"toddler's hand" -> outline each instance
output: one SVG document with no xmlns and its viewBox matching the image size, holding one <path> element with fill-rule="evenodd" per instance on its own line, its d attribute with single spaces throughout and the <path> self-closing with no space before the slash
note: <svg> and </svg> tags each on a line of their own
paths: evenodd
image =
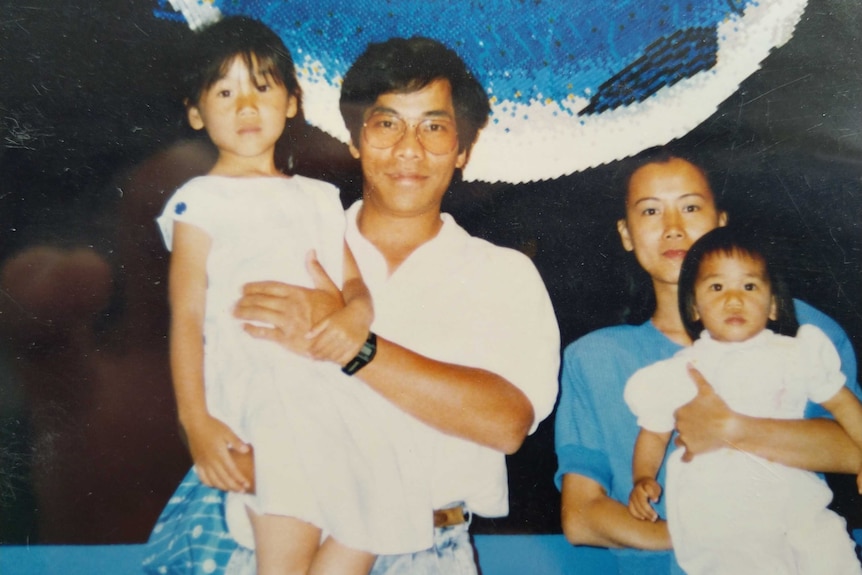
<svg viewBox="0 0 862 575">
<path fill-rule="evenodd" d="M 234 461 L 231 452 L 246 453 L 250 451 L 250 446 L 245 443 L 223 422 L 209 415 L 205 415 L 185 427 L 190 451 L 198 476 L 203 484 L 227 491 L 245 492 L 251 489 L 251 480 L 244 475 Z"/>
<path fill-rule="evenodd" d="M 651 504 L 658 501 L 662 492 L 662 488 L 655 479 L 651 478 L 637 480 L 630 495 L 628 507 L 630 514 L 638 519 L 654 522 L 658 519 L 658 515 L 653 508 Z"/>
<path fill-rule="evenodd" d="M 862 494 L 862 471 L 860 471 L 857 475 L 856 481 L 857 485 L 857 489 L 858 493 Z"/>
</svg>

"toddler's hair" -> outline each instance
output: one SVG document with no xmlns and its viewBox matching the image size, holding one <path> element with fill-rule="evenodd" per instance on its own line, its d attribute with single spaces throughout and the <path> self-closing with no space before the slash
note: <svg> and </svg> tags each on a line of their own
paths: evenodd
<svg viewBox="0 0 862 575">
<path fill-rule="evenodd" d="M 776 303 L 776 320 L 769 320 L 766 327 L 779 334 L 794 337 L 799 327 L 792 298 L 789 289 L 781 271 L 778 267 L 767 242 L 752 235 L 727 226 L 717 228 L 704 235 L 694 243 L 688 251 L 682 264 L 678 285 L 679 308 L 686 331 L 693 340 L 697 339 L 704 328 L 702 322 L 694 319 L 695 305 L 695 282 L 702 262 L 708 257 L 715 254 L 731 257 L 742 255 L 750 257 L 763 263 L 765 275 Z"/>
<path fill-rule="evenodd" d="M 202 30 L 193 39 L 186 55 L 182 77 L 182 96 L 186 106 L 197 104 L 203 92 L 224 76 L 230 63 L 238 56 L 243 58 L 249 70 L 271 76 L 273 80 L 287 89 L 288 93 L 296 97 L 301 111 L 301 90 L 297 78 L 293 58 L 280 37 L 264 24 L 256 20 L 242 16 L 231 16 L 218 21 Z M 256 60 L 257 70 L 253 69 Z"/>
</svg>

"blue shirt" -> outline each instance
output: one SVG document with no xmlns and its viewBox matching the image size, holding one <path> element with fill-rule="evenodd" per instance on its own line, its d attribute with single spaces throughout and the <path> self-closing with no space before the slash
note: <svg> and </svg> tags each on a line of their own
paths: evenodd
<svg viewBox="0 0 862 575">
<path fill-rule="evenodd" d="M 585 476 L 599 483 L 612 498 L 627 504 L 632 485 L 631 464 L 634 443 L 639 430 L 635 418 L 623 401 L 623 390 L 630 376 L 638 369 L 672 356 L 682 348 L 659 331 L 649 321 L 638 326 L 620 325 L 597 330 L 570 344 L 565 350 L 561 378 L 561 397 L 556 416 L 556 449 L 559 467 L 554 480 L 560 489 L 563 475 L 573 473 Z M 826 334 L 838 350 L 848 387 L 859 397 L 856 358 L 851 344 L 844 331 L 835 321 L 804 302 L 794 300 L 799 324 L 814 324 Z M 620 573 L 667 575 L 681 572 L 669 551 L 654 552 L 631 549 L 609 550 L 616 558 Z M 805 417 L 828 416 L 828 412 L 816 404 L 809 404 Z M 665 517 L 663 498 L 655 507 L 659 515 Z M 664 466 L 657 480 L 664 485 Z"/>
</svg>

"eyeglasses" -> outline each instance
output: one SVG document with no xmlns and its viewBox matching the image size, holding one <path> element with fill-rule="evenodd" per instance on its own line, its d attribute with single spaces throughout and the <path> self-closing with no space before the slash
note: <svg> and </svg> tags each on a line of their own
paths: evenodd
<svg viewBox="0 0 862 575">
<path fill-rule="evenodd" d="M 455 122 L 448 118 L 440 118 L 434 117 L 416 121 L 412 121 L 408 124 L 415 128 L 417 140 L 427 152 L 437 155 L 447 154 L 453 151 L 457 144 L 457 130 Z M 387 149 L 401 141 L 407 131 L 408 121 L 397 115 L 389 113 L 375 112 L 363 124 L 365 141 L 371 146 L 378 149 Z"/>
</svg>

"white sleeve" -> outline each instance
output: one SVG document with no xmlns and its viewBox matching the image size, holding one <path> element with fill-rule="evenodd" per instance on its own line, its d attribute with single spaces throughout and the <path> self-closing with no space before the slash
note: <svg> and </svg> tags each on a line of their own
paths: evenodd
<svg viewBox="0 0 862 575">
<path fill-rule="evenodd" d="M 490 369 L 514 384 L 527 396 L 533 406 L 534 420 L 530 433 L 534 432 L 538 426 L 552 411 L 556 401 L 559 385 L 558 381 L 560 358 L 560 335 L 555 313 L 545 285 L 534 265 L 526 256 L 513 250 L 507 250 L 497 266 L 498 275 L 491 286 L 481 296 L 484 301 L 482 307 L 486 310 L 494 310 L 494 317 L 486 317 L 482 322 L 485 329 L 485 344 L 493 349 L 493 365 Z"/>
<path fill-rule="evenodd" d="M 217 229 L 220 221 L 224 216 L 224 210 L 217 206 L 216 195 L 207 193 L 207 189 L 201 179 L 197 178 L 190 181 L 176 191 L 166 204 L 161 214 L 156 220 L 167 248 L 171 251 L 174 222 L 179 221 L 188 223 L 202 229 L 211 237 L 218 237 Z"/>
<path fill-rule="evenodd" d="M 685 358 L 675 357 L 642 368 L 633 374 L 627 382 L 624 392 L 624 400 L 637 419 L 638 424 L 641 428 L 658 433 L 671 432 L 675 426 L 674 413 L 676 409 L 692 400 L 696 394 L 696 387 L 687 372 Z"/>
<path fill-rule="evenodd" d="M 796 336 L 803 371 L 806 375 L 805 379 L 808 396 L 814 403 L 822 403 L 833 397 L 844 386 L 846 378 L 841 371 L 841 361 L 837 351 L 832 343 L 822 330 L 810 324 L 801 325 Z"/>
</svg>

